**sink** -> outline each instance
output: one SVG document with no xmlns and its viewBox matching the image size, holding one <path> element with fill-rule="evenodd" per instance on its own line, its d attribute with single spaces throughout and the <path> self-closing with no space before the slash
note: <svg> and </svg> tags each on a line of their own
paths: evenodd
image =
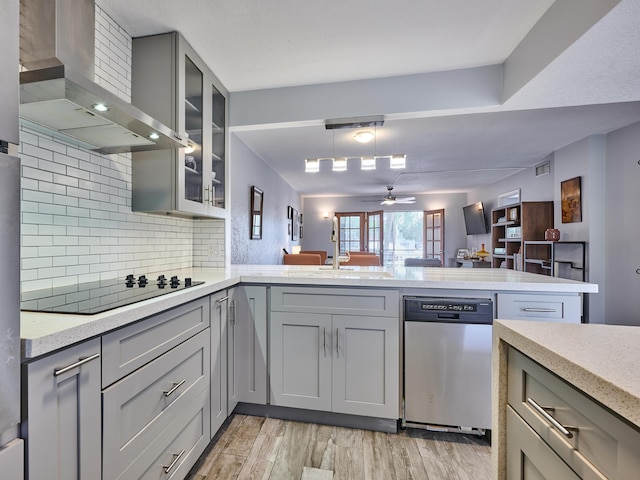
<svg viewBox="0 0 640 480">
<path fill-rule="evenodd" d="M 311 270 L 307 269 L 292 269 L 285 272 L 287 276 L 298 277 L 314 277 L 337 278 L 359 278 L 368 279 L 391 278 L 395 278 L 392 273 L 384 271 L 354 270 L 347 267 L 343 267 L 337 270 L 329 267 L 325 268 L 319 267 L 321 268 Z"/>
</svg>

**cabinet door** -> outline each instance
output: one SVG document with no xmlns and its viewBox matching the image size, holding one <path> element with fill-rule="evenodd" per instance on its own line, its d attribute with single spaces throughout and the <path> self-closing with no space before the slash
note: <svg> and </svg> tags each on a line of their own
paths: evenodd
<svg viewBox="0 0 640 480">
<path fill-rule="evenodd" d="M 265 405 L 267 401 L 267 315 L 266 286 L 243 286 L 234 288 L 230 296 L 232 311 L 230 315 L 232 324 L 230 328 L 234 334 L 233 341 L 233 359 L 229 358 L 229 365 L 233 361 L 233 377 L 229 375 L 229 382 L 230 398 L 232 390 L 235 399 L 242 402 Z"/>
<path fill-rule="evenodd" d="M 398 319 L 373 317 L 334 315 L 332 332 L 333 342 L 332 408 L 334 412 L 389 418 L 399 418 L 399 326 Z"/>
<path fill-rule="evenodd" d="M 331 411 L 331 316 L 326 314 L 271 312 L 270 339 L 271 350 L 270 360 L 271 402 L 274 405 L 310 409 L 322 411 Z"/>
<path fill-rule="evenodd" d="M 26 374 L 26 418 L 22 425 L 27 444 L 27 476 L 31 480 L 101 479 L 101 432 L 100 353 L 100 339 L 94 339 L 29 364 L 24 367 Z"/>
<path fill-rule="evenodd" d="M 555 453 L 511 408 L 507 406 L 507 433 L 506 437 L 507 451 L 507 480 L 580 480 L 579 476 L 564 463 Z"/>
<path fill-rule="evenodd" d="M 213 437 L 226 419 L 228 414 L 227 401 L 227 306 L 228 299 L 227 291 L 222 291 L 210 296 L 211 308 L 211 398 L 211 437 Z"/>
<path fill-rule="evenodd" d="M 210 162 L 211 185 L 205 186 L 205 195 L 210 207 L 209 210 L 215 215 L 215 208 L 225 208 L 226 200 L 226 191 L 225 187 L 226 179 L 226 100 L 220 88 L 212 83 L 210 96 L 211 100 L 211 131 L 210 148 L 211 164 Z"/>
</svg>

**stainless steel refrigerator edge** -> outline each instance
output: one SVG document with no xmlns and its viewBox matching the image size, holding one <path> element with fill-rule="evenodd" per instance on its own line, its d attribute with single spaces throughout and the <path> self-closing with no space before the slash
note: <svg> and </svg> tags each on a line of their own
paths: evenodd
<svg viewBox="0 0 640 480">
<path fill-rule="evenodd" d="M 20 315 L 19 305 L 20 283 L 20 159 L 0 152 L 0 240 L 0 278 L 4 278 L 5 284 L 0 292 L 0 468 L 2 478 L 23 479 L 23 441 L 18 439 L 20 415 Z M 0 139 L 4 148 L 8 145 L 10 153 L 17 148 L 19 124 L 18 115 L 19 89 L 18 64 L 19 40 L 18 34 L 19 24 L 19 0 L 0 0 L 0 10 L 3 16 L 3 25 L 0 31 L 0 63 L 3 67 L 0 71 Z"/>
</svg>

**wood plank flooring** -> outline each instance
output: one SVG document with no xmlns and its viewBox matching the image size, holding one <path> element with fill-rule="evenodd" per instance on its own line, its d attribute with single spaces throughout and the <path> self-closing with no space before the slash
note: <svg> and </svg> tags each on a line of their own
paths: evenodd
<svg viewBox="0 0 640 480">
<path fill-rule="evenodd" d="M 488 480 L 491 476 L 491 458 L 489 442 L 485 439 L 469 435 L 425 431 L 420 429 L 408 429 L 396 434 L 392 434 L 242 415 L 234 415 L 225 425 L 215 441 L 188 476 L 187 480 L 267 479 L 276 480 L 389 480 L 393 479 L 414 480 Z"/>
</svg>

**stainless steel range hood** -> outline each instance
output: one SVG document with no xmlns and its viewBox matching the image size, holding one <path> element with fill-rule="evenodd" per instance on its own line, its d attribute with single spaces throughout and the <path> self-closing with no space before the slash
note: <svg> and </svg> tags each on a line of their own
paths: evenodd
<svg viewBox="0 0 640 480">
<path fill-rule="evenodd" d="M 188 144 L 186 138 L 94 82 L 95 34 L 95 5 L 93 0 L 29 0 L 20 4 L 20 63 L 23 70 L 20 74 L 20 117 L 36 126 L 43 127 L 79 141 L 85 147 L 105 154 L 139 151 L 182 148 Z M 95 110 L 104 105 L 105 111 Z"/>
</svg>

